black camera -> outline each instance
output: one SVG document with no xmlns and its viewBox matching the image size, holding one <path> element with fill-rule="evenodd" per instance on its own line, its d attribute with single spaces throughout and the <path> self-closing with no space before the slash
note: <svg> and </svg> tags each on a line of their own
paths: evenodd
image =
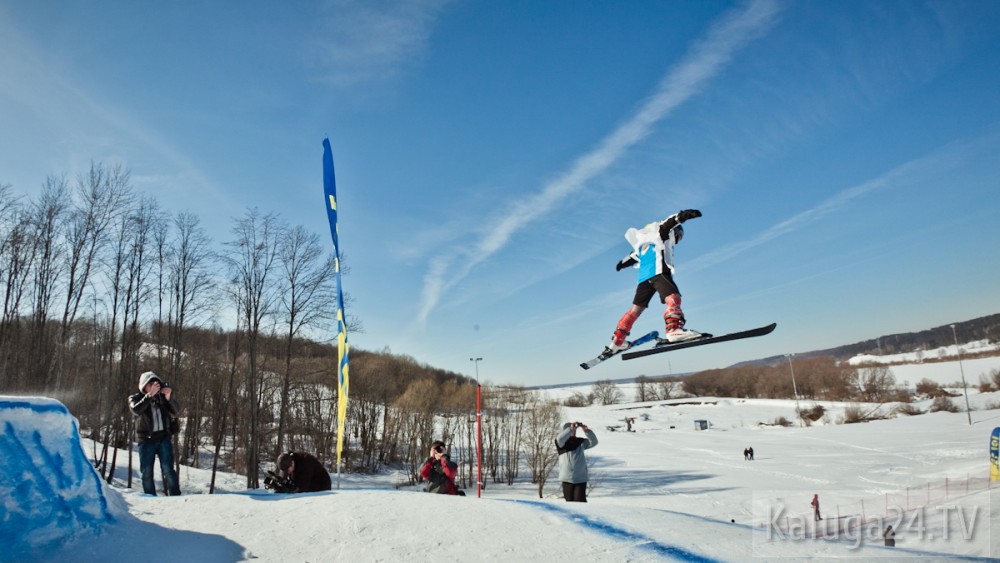
<svg viewBox="0 0 1000 563">
<path fill-rule="evenodd" d="M 445 447 L 443 446 L 436 446 L 434 449 L 434 451 L 440 454 L 444 454 L 445 452 Z"/>
<path fill-rule="evenodd" d="M 289 478 L 281 476 L 268 469 L 267 475 L 264 479 L 264 485 L 265 489 L 272 490 L 277 493 L 290 493 L 294 492 L 294 484 Z"/>
</svg>

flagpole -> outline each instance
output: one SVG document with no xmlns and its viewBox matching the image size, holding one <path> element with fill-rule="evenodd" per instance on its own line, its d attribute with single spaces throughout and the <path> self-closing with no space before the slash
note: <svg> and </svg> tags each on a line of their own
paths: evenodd
<svg viewBox="0 0 1000 563">
<path fill-rule="evenodd" d="M 324 191 L 332 239 L 334 247 L 334 263 L 337 287 L 337 315 L 338 331 L 337 335 L 338 351 L 337 408 L 337 444 L 336 448 L 337 490 L 341 486 L 342 455 L 346 421 L 349 390 L 349 349 L 340 262 L 341 255 L 339 245 L 338 225 L 337 221 L 338 215 L 335 178 L 331 146 L 328 139 L 323 139 L 323 170 Z"/>
<path fill-rule="evenodd" d="M 479 383 L 478 363 L 484 358 L 470 358 L 470 361 L 474 362 L 475 366 L 476 379 L 477 383 L 476 394 L 476 419 L 477 441 L 476 460 L 477 458 L 477 498 L 481 498 L 482 486 L 483 482 L 482 475 L 482 417 L 481 394 L 481 386 Z"/>
</svg>

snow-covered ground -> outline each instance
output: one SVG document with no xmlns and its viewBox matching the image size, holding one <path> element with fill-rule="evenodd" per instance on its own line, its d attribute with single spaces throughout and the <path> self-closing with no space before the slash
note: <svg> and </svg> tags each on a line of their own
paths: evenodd
<svg viewBox="0 0 1000 563">
<path fill-rule="evenodd" d="M 589 453 L 592 487 L 587 504 L 562 502 L 554 474 L 540 500 L 533 484 L 489 485 L 482 496 L 450 497 L 395 489 L 397 475 L 344 477 L 339 490 L 297 496 L 243 491 L 244 477 L 226 474 L 220 481 L 221 494 L 206 495 L 208 471 L 182 468 L 182 497 L 147 497 L 119 485 L 103 489 L 113 510 L 113 521 L 93 528 L 66 523 L 71 540 L 51 543 L 41 539 L 13 560 L 48 561 L 339 561 L 485 560 L 492 561 L 686 561 L 803 560 L 815 557 L 968 560 L 1000 556 L 1000 482 L 988 487 L 988 444 L 992 429 L 1000 425 L 1000 409 L 984 409 L 1000 403 L 1000 394 L 970 390 L 972 425 L 964 412 L 927 414 L 860 424 L 837 424 L 847 404 L 821 403 L 828 413 L 810 427 L 777 427 L 769 424 L 781 416 L 794 421 L 795 401 L 703 398 L 565 409 L 566 419 L 587 422 L 601 440 Z M 897 548 L 882 547 L 881 533 L 887 523 L 896 526 Z M 816 528 L 808 503 L 818 493 L 825 518 Z M 4 532 L 29 539 L 37 530 L 12 528 L 4 514 Z M 553 399 L 590 390 L 582 387 L 546 391 Z M 623 432 L 625 417 L 635 417 L 635 432 Z M 0 475 L 6 485 L 15 485 L 20 475 Z M 754 448 L 755 461 L 744 460 L 743 449 Z M 695 420 L 709 421 L 709 430 L 696 430 Z M 635 389 L 622 385 L 628 401 Z M 50 420 L 40 432 L 52 433 Z M 33 464 L 50 463 L 35 456 Z"/>
</svg>

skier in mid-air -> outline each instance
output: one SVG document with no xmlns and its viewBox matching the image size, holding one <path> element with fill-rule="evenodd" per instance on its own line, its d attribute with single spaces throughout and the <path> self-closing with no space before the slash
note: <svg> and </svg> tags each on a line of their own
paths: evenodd
<svg viewBox="0 0 1000 563">
<path fill-rule="evenodd" d="M 702 333 L 684 328 L 685 318 L 681 308 L 681 295 L 673 279 L 673 248 L 684 237 L 683 223 L 690 219 L 703 216 L 699 210 L 685 209 L 663 220 L 651 223 L 639 229 L 629 228 L 625 234 L 625 238 L 633 248 L 632 252 L 617 264 L 616 271 L 635 265 L 638 269 L 638 281 L 632 306 L 619 320 L 610 345 L 605 348 L 605 354 L 613 354 L 629 348 L 631 344 L 627 339 L 633 325 L 649 304 L 653 295 L 657 293 L 666 307 L 664 318 L 666 331 L 664 337 L 668 342 L 680 342 L 700 338 Z"/>
</svg>

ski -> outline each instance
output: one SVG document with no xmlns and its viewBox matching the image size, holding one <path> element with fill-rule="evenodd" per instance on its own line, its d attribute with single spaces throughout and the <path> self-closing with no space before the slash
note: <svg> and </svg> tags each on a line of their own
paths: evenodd
<svg viewBox="0 0 1000 563">
<path fill-rule="evenodd" d="M 769 325 L 747 330 L 715 336 L 705 335 L 695 339 L 673 343 L 666 340 L 657 338 L 657 343 L 655 347 L 633 352 L 626 351 L 622 356 L 623 361 L 654 354 L 672 351 L 685 348 L 735 340 L 763 336 L 772 332 L 776 327 L 776 322 Z"/>
<path fill-rule="evenodd" d="M 596 357 L 586 362 L 581 363 L 580 366 L 584 369 L 589 369 L 599 364 L 608 359 L 625 351 L 633 349 L 635 347 L 658 339 L 659 335 L 658 331 L 652 331 L 630 342 L 630 346 L 624 350 L 613 353 L 607 354 L 603 352 Z"/>
</svg>

